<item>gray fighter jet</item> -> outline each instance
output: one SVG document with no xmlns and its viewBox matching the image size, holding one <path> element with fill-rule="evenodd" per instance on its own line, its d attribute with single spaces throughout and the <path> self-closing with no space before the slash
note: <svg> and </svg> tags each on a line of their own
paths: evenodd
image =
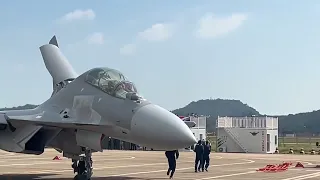
<svg viewBox="0 0 320 180">
<path fill-rule="evenodd" d="M 105 67 L 100 67 L 91 69 L 78 76 L 67 60 L 61 52 L 58 45 L 55 35 L 49 42 L 50 43 L 39 47 L 46 67 L 52 77 L 53 83 L 53 93 L 49 99 L 34 109 L 5 111 L 0 112 L 0 149 L 11 152 L 39 155 L 43 153 L 45 148 L 53 148 L 60 152 L 65 157 L 72 159 L 72 166 L 76 174 L 75 179 L 90 179 L 92 175 L 92 163 L 91 154 L 94 152 L 102 152 L 101 142 L 104 137 L 110 137 L 161 150 L 172 150 L 184 148 L 194 144 L 196 140 L 193 134 L 186 124 L 177 116 L 163 108 L 148 101 L 139 95 L 138 91 L 133 82 L 132 82 L 118 70 Z M 30 85 L 38 86 L 39 83 Z"/>
</svg>

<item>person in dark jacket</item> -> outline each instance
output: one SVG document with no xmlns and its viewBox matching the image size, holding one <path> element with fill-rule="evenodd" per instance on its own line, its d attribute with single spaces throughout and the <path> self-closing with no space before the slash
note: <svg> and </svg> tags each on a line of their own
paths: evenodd
<svg viewBox="0 0 320 180">
<path fill-rule="evenodd" d="M 195 172 L 201 171 L 200 170 L 201 167 L 203 172 L 204 171 L 203 167 L 202 169 L 203 157 L 204 148 L 201 141 L 202 140 L 199 140 L 194 149 L 195 154 L 196 152 L 195 163 Z"/>
<path fill-rule="evenodd" d="M 168 160 L 168 164 L 169 168 L 168 167 L 167 175 L 169 175 L 170 174 L 170 179 L 172 179 L 176 168 L 176 159 L 180 158 L 179 157 L 179 152 L 178 150 L 175 150 L 171 151 L 166 151 L 165 154 Z M 171 172 L 171 174 L 169 173 Z"/>
<path fill-rule="evenodd" d="M 211 146 L 209 142 L 207 141 L 206 140 L 204 147 L 203 160 L 202 169 L 204 168 L 207 172 L 208 170 L 210 160 Z"/>
</svg>

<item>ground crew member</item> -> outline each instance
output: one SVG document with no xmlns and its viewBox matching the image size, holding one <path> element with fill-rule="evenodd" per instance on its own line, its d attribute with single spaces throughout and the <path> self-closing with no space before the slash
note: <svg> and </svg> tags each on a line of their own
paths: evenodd
<svg viewBox="0 0 320 180">
<path fill-rule="evenodd" d="M 195 154 L 196 152 L 195 165 L 195 172 L 201 171 L 200 170 L 201 167 L 203 172 L 204 170 L 202 165 L 203 161 L 203 156 L 204 148 L 202 144 L 201 140 L 199 140 L 194 149 Z"/>
<path fill-rule="evenodd" d="M 165 154 L 168 160 L 168 164 L 169 168 L 168 167 L 167 175 L 169 175 L 170 174 L 170 179 L 172 179 L 176 168 L 176 159 L 180 158 L 179 157 L 179 152 L 178 150 L 175 150 L 171 151 L 166 151 Z M 169 173 L 171 172 L 171 174 Z"/>
<path fill-rule="evenodd" d="M 210 160 L 211 146 L 208 141 L 206 141 L 204 147 L 203 163 L 202 169 L 205 168 L 206 171 L 208 171 L 209 164 Z M 205 167 L 203 167 L 204 165 Z"/>
</svg>

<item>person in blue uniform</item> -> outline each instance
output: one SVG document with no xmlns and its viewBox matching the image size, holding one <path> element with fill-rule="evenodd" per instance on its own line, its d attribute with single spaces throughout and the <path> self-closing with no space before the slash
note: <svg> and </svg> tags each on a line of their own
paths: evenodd
<svg viewBox="0 0 320 180">
<path fill-rule="evenodd" d="M 207 172 L 208 170 L 210 160 L 211 146 L 209 142 L 207 141 L 206 140 L 204 147 L 203 160 L 202 169 L 204 168 Z"/>
<path fill-rule="evenodd" d="M 170 175 L 170 179 L 172 179 L 176 168 L 176 159 L 180 158 L 179 157 L 179 152 L 178 150 L 175 150 L 171 151 L 166 151 L 165 154 L 168 160 L 168 164 L 169 168 L 168 167 L 167 175 L 171 174 Z"/>
<path fill-rule="evenodd" d="M 201 167 L 203 172 L 204 170 L 202 165 L 203 163 L 203 158 L 204 148 L 202 144 L 202 142 L 203 141 L 199 140 L 194 149 L 195 154 L 196 152 L 195 163 L 195 172 L 201 171 L 200 170 Z"/>
</svg>

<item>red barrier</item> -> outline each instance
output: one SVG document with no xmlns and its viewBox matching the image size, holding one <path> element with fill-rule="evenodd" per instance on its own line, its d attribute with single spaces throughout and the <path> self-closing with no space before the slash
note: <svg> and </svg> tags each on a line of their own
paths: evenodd
<svg viewBox="0 0 320 180">
<path fill-rule="evenodd" d="M 56 156 L 52 159 L 55 160 L 62 160 L 62 158 L 58 156 Z"/>
<path fill-rule="evenodd" d="M 279 172 L 286 171 L 292 163 L 290 162 L 284 162 L 284 163 L 277 165 L 266 165 L 266 167 L 258 169 L 257 171 L 268 172 Z"/>
<path fill-rule="evenodd" d="M 304 168 L 304 165 L 302 163 L 298 162 L 295 167 Z"/>
<path fill-rule="evenodd" d="M 276 166 L 274 165 L 267 165 L 263 168 L 261 168 L 256 171 L 264 171 L 268 169 L 273 168 Z"/>
</svg>

